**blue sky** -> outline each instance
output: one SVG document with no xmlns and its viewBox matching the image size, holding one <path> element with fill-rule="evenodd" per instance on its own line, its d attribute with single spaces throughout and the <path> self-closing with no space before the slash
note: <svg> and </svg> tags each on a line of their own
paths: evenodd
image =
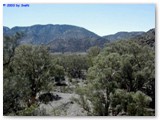
<svg viewBox="0 0 160 120">
<path fill-rule="evenodd" d="M 150 29 L 155 27 L 155 4 L 30 4 L 30 6 L 28 7 L 3 7 L 3 25 L 11 28 L 15 26 L 30 26 L 36 24 L 68 24 L 83 27 L 101 36 L 109 34 L 113 34 L 120 31 L 146 31 Z"/>
</svg>

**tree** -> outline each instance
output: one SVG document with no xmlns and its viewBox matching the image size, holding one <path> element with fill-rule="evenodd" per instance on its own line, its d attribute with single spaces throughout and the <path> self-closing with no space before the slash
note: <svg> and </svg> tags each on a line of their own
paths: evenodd
<svg viewBox="0 0 160 120">
<path fill-rule="evenodd" d="M 132 94 L 133 101 L 129 103 L 128 104 L 127 109 L 128 115 L 135 115 L 140 116 L 149 115 L 153 115 L 154 110 L 153 112 L 153 110 L 149 108 L 149 104 L 152 100 L 151 97 L 150 97 L 142 92 L 140 91 L 135 92 L 137 93 Z"/>
<path fill-rule="evenodd" d="M 135 41 L 119 41 L 114 43 L 108 44 L 104 49 L 104 53 L 103 51 L 104 56 L 108 56 L 106 55 L 113 53 L 118 53 L 121 57 L 121 65 L 119 74 L 121 77 L 118 82 L 120 86 L 120 88 L 125 89 L 126 89 L 129 91 L 133 91 L 135 92 L 139 90 L 150 96 L 152 99 L 152 103 L 151 101 L 150 107 L 154 109 L 155 107 L 155 50 L 150 47 L 142 45 L 137 44 Z"/>
<path fill-rule="evenodd" d="M 93 46 L 95 47 L 90 47 L 87 51 L 87 55 L 89 59 L 89 62 L 90 66 L 93 66 L 93 60 L 97 55 L 98 57 L 99 52 L 100 54 L 101 48 L 97 46 Z"/>
<path fill-rule="evenodd" d="M 91 47 L 87 50 L 88 56 L 92 58 L 95 57 L 100 53 L 101 49 L 100 47 L 96 46 L 92 47 Z"/>
<path fill-rule="evenodd" d="M 111 102 L 109 96 L 111 92 L 114 92 L 115 88 L 117 88 L 116 78 L 117 80 L 119 77 L 117 73 L 115 73 L 119 70 L 120 66 L 120 58 L 118 54 L 117 55 L 116 53 L 108 55 L 105 59 L 103 55 L 100 55 L 95 59 L 93 67 L 89 68 L 88 73 L 88 83 L 86 87 L 84 88 L 85 90 L 86 91 L 82 93 L 80 92 L 77 93 L 83 95 L 84 98 L 86 98 L 86 100 L 89 100 L 92 107 L 90 107 L 90 111 L 89 109 L 91 115 L 106 116 L 110 115 L 109 114 L 109 106 Z"/>
<path fill-rule="evenodd" d="M 15 49 L 14 58 L 12 62 L 10 64 L 10 68 L 12 68 L 12 72 L 8 72 L 11 71 L 7 68 L 5 69 L 4 74 L 4 114 L 9 114 L 11 113 L 18 114 L 18 111 L 31 106 L 36 103 L 36 94 L 42 91 L 50 91 L 53 87 L 53 80 L 52 80 L 56 73 L 55 71 L 56 69 L 56 65 L 52 63 L 50 55 L 46 47 L 42 46 L 41 46 L 22 45 Z"/>
<path fill-rule="evenodd" d="M 150 108 L 149 110 L 149 103 L 153 100 L 149 96 L 140 91 L 134 92 L 127 92 L 126 90 L 120 89 L 116 89 L 116 91 L 115 92 L 110 94 L 111 104 L 112 115 L 127 115 L 134 116 L 132 115 L 141 116 L 148 115 L 152 115 L 152 112 Z"/>
<path fill-rule="evenodd" d="M 4 43 L 3 41 L 3 65 L 4 67 L 8 65 L 12 60 L 14 56 L 16 47 L 18 46 L 20 41 L 19 41 L 23 36 L 23 34 L 17 33 L 15 35 L 10 37 L 8 36 L 4 36 L 3 39 Z"/>
<path fill-rule="evenodd" d="M 16 112 L 16 111 L 21 109 L 21 106 L 19 104 L 20 100 L 19 102 L 21 96 L 19 95 L 17 91 L 15 82 L 13 81 L 17 78 L 15 78 L 13 69 L 14 69 L 12 65 L 13 61 L 14 61 L 15 51 L 19 44 L 20 40 L 23 36 L 23 34 L 16 33 L 14 36 L 4 36 L 3 39 L 3 114 L 5 115 L 9 113 Z"/>
<path fill-rule="evenodd" d="M 59 83 L 57 84 L 62 84 L 63 81 L 65 81 L 65 72 L 63 66 L 57 65 L 56 63 L 55 68 L 55 72 L 54 73 L 55 77 L 54 75 L 55 82 Z"/>
<path fill-rule="evenodd" d="M 29 106 L 35 102 L 36 94 L 41 91 L 43 90 L 47 90 L 48 87 L 49 89 L 48 85 L 50 85 L 52 79 L 51 79 L 54 75 L 54 69 L 55 69 L 52 63 L 50 58 L 50 54 L 48 53 L 47 48 L 46 48 L 42 46 L 37 46 L 23 45 L 16 49 L 16 53 L 14 59 L 15 59 L 13 63 L 15 75 L 16 76 L 18 81 L 16 83 L 19 87 L 19 83 L 21 88 L 23 86 L 24 91 L 23 92 L 25 93 L 21 93 L 28 99 L 28 106 Z M 20 88 L 19 88 L 20 90 L 22 89 Z M 27 95 L 28 97 L 28 98 L 26 97 Z"/>
<path fill-rule="evenodd" d="M 54 61 L 56 63 L 61 66 L 64 66 L 62 67 L 66 70 L 65 71 L 70 78 L 80 78 L 84 79 L 85 77 L 85 76 L 84 72 L 88 69 L 89 65 L 88 64 L 88 60 L 86 56 L 84 55 L 79 55 L 73 54 L 71 55 L 61 55 L 57 57 Z"/>
<path fill-rule="evenodd" d="M 82 97 L 80 98 L 85 98 L 86 102 L 89 101 L 91 106 L 89 111 L 91 111 L 91 115 L 106 115 L 104 116 L 110 115 L 110 106 L 113 100 L 109 97 L 111 93 L 112 94 L 115 93 L 116 89 L 125 89 L 127 93 L 128 92 L 134 92 L 141 91 L 146 95 L 141 95 L 143 96 L 147 95 L 151 97 L 154 102 L 155 97 L 154 93 L 154 83 L 155 79 L 154 74 L 154 51 L 148 47 L 146 46 L 141 46 L 136 43 L 137 42 L 131 41 L 117 41 L 119 42 L 112 43 L 107 45 L 99 55 L 93 59 L 93 66 L 89 68 L 88 73 L 88 83 L 85 88 L 84 88 L 86 92 L 80 93 Z M 124 104 L 120 107 L 126 110 L 127 106 Z M 124 94 L 122 94 L 121 98 L 126 99 Z M 153 91 L 153 92 L 149 92 L 149 90 Z M 144 101 L 145 103 L 145 99 L 143 99 Z M 146 87 L 149 86 L 151 87 Z M 151 102 L 146 102 L 149 103 Z"/>
</svg>

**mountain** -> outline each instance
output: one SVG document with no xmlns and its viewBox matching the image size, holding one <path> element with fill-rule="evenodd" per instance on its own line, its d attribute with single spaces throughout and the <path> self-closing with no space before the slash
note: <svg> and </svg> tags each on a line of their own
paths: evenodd
<svg viewBox="0 0 160 120">
<path fill-rule="evenodd" d="M 140 32 L 142 31 L 138 32 L 118 32 L 115 34 L 103 36 L 103 38 L 110 40 L 112 42 L 119 40 L 127 40 L 139 35 L 143 34 L 145 32 Z"/>
<path fill-rule="evenodd" d="M 4 34 L 10 31 L 10 28 L 9 28 L 5 26 L 3 26 L 3 32 Z"/>
<path fill-rule="evenodd" d="M 3 28 L 3 34 L 6 35 L 10 36 L 15 34 L 17 32 L 24 33 L 24 36 L 22 40 L 21 39 L 21 44 L 30 44 L 39 45 L 41 44 L 49 46 L 51 51 L 58 52 L 66 51 L 67 52 L 82 52 L 86 51 L 89 47 L 97 45 L 101 47 L 107 42 L 109 42 L 109 41 L 88 30 L 84 28 L 76 26 L 70 25 L 55 25 L 49 24 L 47 25 L 36 25 L 25 27 L 15 27 L 11 28 L 11 29 L 5 26 Z"/>
<path fill-rule="evenodd" d="M 104 38 L 110 41 L 111 42 L 113 42 L 119 40 L 134 40 L 138 42 L 140 44 L 145 45 L 149 45 L 151 47 L 155 47 L 155 28 L 153 28 L 146 32 L 140 32 L 142 31 L 136 32 L 118 32 L 115 34 L 103 36 L 103 38 Z"/>
<path fill-rule="evenodd" d="M 17 32 L 22 33 L 20 32 L 24 33 L 24 37 L 21 40 L 21 44 L 29 44 L 38 45 L 42 44 L 48 46 L 51 52 L 84 52 L 88 49 L 93 46 L 98 46 L 102 47 L 106 44 L 104 43 L 113 42 L 119 40 L 135 40 L 139 42 L 141 44 L 146 44 L 152 47 L 156 46 L 155 45 L 155 29 L 152 29 L 146 32 L 119 32 L 115 34 L 111 35 L 107 35 L 102 37 L 84 28 L 76 26 L 70 25 L 55 25 L 50 24 L 46 25 L 36 25 L 25 27 L 15 27 L 11 28 L 11 29 L 5 26 L 3 28 L 3 34 L 6 36 L 11 36 L 15 34 Z"/>
<path fill-rule="evenodd" d="M 141 44 L 145 45 L 149 45 L 151 47 L 155 47 L 155 28 L 154 28 L 152 29 L 151 29 L 148 31 L 140 35 L 133 37 L 132 39 L 137 41 Z"/>
</svg>

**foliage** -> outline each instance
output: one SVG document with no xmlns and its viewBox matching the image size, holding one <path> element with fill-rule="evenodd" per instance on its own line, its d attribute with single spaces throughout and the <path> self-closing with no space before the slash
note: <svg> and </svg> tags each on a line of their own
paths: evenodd
<svg viewBox="0 0 160 120">
<path fill-rule="evenodd" d="M 18 111 L 18 115 L 21 116 L 34 116 L 35 114 L 35 110 L 36 110 L 38 106 L 35 104 L 31 105 L 30 107 L 26 107 L 26 108 L 20 111 Z"/>
<path fill-rule="evenodd" d="M 95 57 L 100 53 L 101 49 L 100 47 L 96 46 L 92 47 L 90 47 L 87 52 L 89 57 L 93 58 L 94 57 Z"/>
<path fill-rule="evenodd" d="M 55 70 L 58 70 L 62 68 L 60 67 L 56 68 L 57 66 L 53 64 L 52 63 L 51 59 L 46 47 L 42 46 L 41 46 L 22 45 L 15 49 L 15 52 L 13 58 L 14 58 L 12 62 L 11 61 L 8 68 L 8 66 L 4 68 L 4 114 L 9 114 L 13 112 L 13 113 L 17 114 L 18 111 L 25 108 L 29 108 L 31 105 L 36 103 L 36 96 L 38 92 L 45 91 L 49 91 L 54 88 L 53 87 L 52 82 L 52 77 L 57 76 Z M 64 74 L 59 73 L 62 75 Z"/>
<path fill-rule="evenodd" d="M 132 98 L 137 102 L 133 103 L 137 105 L 140 98 L 139 97 L 142 96 L 141 102 L 147 103 L 143 106 L 145 107 L 151 102 L 150 100 L 146 102 L 146 99 L 151 97 L 154 102 L 155 97 L 154 92 L 154 83 L 155 79 L 154 74 L 154 51 L 148 47 L 146 46 L 141 46 L 136 43 L 133 41 L 121 41 L 113 43 L 106 45 L 106 46 L 102 52 L 94 59 L 93 64 L 94 62 L 93 67 L 90 67 L 88 71 L 88 83 L 86 87 L 83 89 L 87 89 L 83 92 L 82 96 L 86 98 L 85 102 L 90 101 L 91 106 L 90 111 L 92 111 L 92 115 L 111 115 L 110 110 L 110 105 L 114 103 L 113 102 L 109 95 L 115 93 L 115 92 L 118 88 L 121 89 L 125 89 L 127 93 L 128 92 L 135 92 L 135 97 L 137 94 L 139 99 Z M 127 101 L 120 103 L 123 105 L 118 106 L 116 109 L 122 110 L 122 108 L 125 112 L 127 108 L 127 103 L 129 98 L 131 97 L 127 98 L 126 97 L 125 93 L 118 91 L 120 92 L 122 101 Z M 146 115 L 148 114 L 137 112 L 135 112 L 134 115 Z M 154 108 L 155 107 L 150 105 L 150 107 Z M 137 107 L 135 111 L 138 111 Z M 142 91 L 143 92 L 138 92 L 138 91 Z M 118 99 L 118 96 L 115 98 Z M 148 95 L 149 97 L 145 96 Z"/>
<path fill-rule="evenodd" d="M 89 60 L 89 66 L 93 66 L 93 59 L 100 53 L 101 49 L 100 47 L 96 46 L 92 47 L 90 47 L 87 52 L 87 53 Z"/>
<path fill-rule="evenodd" d="M 16 83 L 14 82 L 16 78 L 14 75 L 13 70 L 12 63 L 14 60 L 15 50 L 19 44 L 19 39 L 23 37 L 23 35 L 18 33 L 13 36 L 9 37 L 8 36 L 4 36 L 3 41 L 3 114 L 5 115 L 14 111 L 16 114 L 17 110 L 23 109 L 22 108 L 19 103 L 20 101 L 21 95 L 18 94 L 16 87 Z"/>
<path fill-rule="evenodd" d="M 63 55 L 57 56 L 57 58 L 53 61 L 64 68 L 66 73 L 67 73 L 67 76 L 71 78 L 80 78 L 85 79 L 85 72 L 88 68 L 89 67 L 88 62 L 88 60 L 86 56 L 84 55 L 78 55 L 75 54 L 71 55 Z"/>
<path fill-rule="evenodd" d="M 26 93 L 26 91 L 22 94 L 29 94 L 24 96 L 28 96 L 34 99 L 33 96 L 34 98 L 39 91 L 40 93 L 40 90 L 47 90 L 45 89 L 49 87 L 48 86 L 51 80 L 51 74 L 53 74 L 54 68 L 55 67 L 51 64 L 50 57 L 49 53 L 48 53 L 46 48 L 42 46 L 31 46 L 23 45 L 16 49 L 15 60 L 13 63 L 14 69 L 15 67 L 14 71 L 17 77 L 17 80 L 19 77 L 19 82 L 24 88 L 28 89 L 28 93 Z"/>
<path fill-rule="evenodd" d="M 17 33 L 15 35 L 10 37 L 8 36 L 4 36 L 3 42 L 4 40 L 3 45 L 3 66 L 5 67 L 10 64 L 10 63 L 13 59 L 15 52 L 16 47 L 20 44 L 19 43 L 20 40 L 23 36 L 23 34 Z"/>
<path fill-rule="evenodd" d="M 56 63 L 54 73 L 55 77 L 54 75 L 55 82 L 56 82 L 60 84 L 65 80 L 65 71 L 63 67 L 64 66 L 57 65 Z"/>
<path fill-rule="evenodd" d="M 96 46 L 89 49 L 85 55 L 75 54 L 68 54 L 52 55 L 48 52 L 48 48 L 43 46 L 23 45 L 19 45 L 20 33 L 12 37 L 4 37 L 4 42 L 3 71 L 4 77 L 3 88 L 3 99 L 4 103 L 3 109 L 4 115 L 34 115 L 41 114 L 46 115 L 46 112 L 38 113 L 38 106 L 36 97 L 38 93 L 48 92 L 54 88 L 58 89 L 59 88 L 64 92 L 69 92 L 73 93 L 76 87 L 76 93 L 80 96 L 75 101 L 82 106 L 85 111 L 87 111 L 88 115 L 105 116 L 114 115 L 112 116 L 121 115 L 129 115 L 133 116 L 154 115 L 155 103 L 155 52 L 153 48 L 138 44 L 134 41 L 120 41 L 108 44 L 106 46 L 103 50 Z M 71 86 L 54 87 L 54 81 L 58 83 L 62 83 L 68 77 Z M 48 94 L 46 97 L 42 96 L 41 98 L 47 103 L 53 99 L 59 99 Z M 77 85 L 78 82 L 72 80 L 82 79 L 82 85 Z M 55 115 L 59 115 L 60 110 L 54 109 Z"/>
<path fill-rule="evenodd" d="M 151 97 L 147 96 L 147 95 L 140 91 L 134 92 L 128 92 L 125 90 L 119 89 L 118 88 L 115 92 L 110 94 L 111 104 L 112 115 L 126 115 L 135 116 L 133 115 L 139 116 L 150 115 L 152 114 L 150 110 L 149 112 L 149 104 L 152 100 Z"/>
</svg>

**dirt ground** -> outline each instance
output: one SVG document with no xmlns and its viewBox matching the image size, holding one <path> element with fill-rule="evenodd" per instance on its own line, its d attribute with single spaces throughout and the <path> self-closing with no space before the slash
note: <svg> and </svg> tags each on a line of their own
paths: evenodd
<svg viewBox="0 0 160 120">
<path fill-rule="evenodd" d="M 61 96 L 61 99 L 56 101 L 52 101 L 46 104 L 42 103 L 40 103 L 39 108 L 39 110 L 45 112 L 47 115 L 52 116 L 85 116 L 87 115 L 85 111 L 72 99 L 77 98 L 78 98 L 78 95 L 73 93 L 72 94 L 68 93 L 52 92 L 53 94 L 57 94 L 60 98 Z"/>
</svg>

